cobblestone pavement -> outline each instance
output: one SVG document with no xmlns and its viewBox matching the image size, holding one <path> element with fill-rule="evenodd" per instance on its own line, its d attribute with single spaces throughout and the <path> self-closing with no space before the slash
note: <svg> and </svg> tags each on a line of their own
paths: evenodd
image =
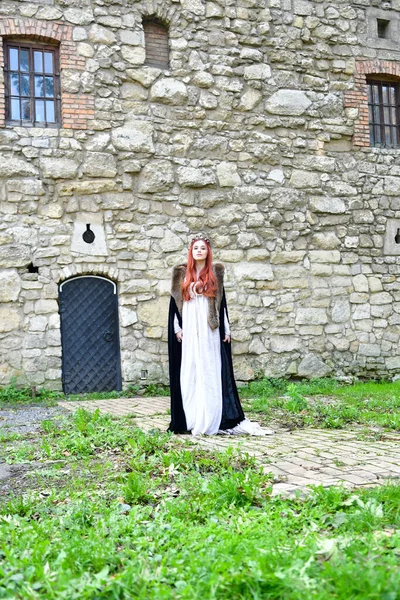
<svg viewBox="0 0 400 600">
<path fill-rule="evenodd" d="M 328 486 L 340 484 L 350 487 L 381 484 L 389 479 L 400 478 L 400 433 L 384 433 L 379 441 L 361 440 L 356 430 L 334 430 L 300 429 L 292 431 L 278 429 L 274 436 L 258 437 L 221 435 L 195 437 L 179 436 L 206 448 L 220 450 L 232 446 L 255 457 L 265 471 L 274 475 L 273 494 L 292 493 L 298 490 L 305 491 L 309 485 L 319 485 Z M 98 408 L 103 412 L 117 416 L 136 415 L 136 425 L 146 430 L 155 428 L 166 430 L 168 426 L 169 399 L 164 397 L 68 402 L 59 403 L 64 409 L 73 410 L 82 407 L 92 411 Z"/>
</svg>

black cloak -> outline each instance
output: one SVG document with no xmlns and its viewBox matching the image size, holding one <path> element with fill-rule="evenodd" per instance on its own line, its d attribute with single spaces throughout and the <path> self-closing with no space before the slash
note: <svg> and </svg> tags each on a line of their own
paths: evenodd
<svg viewBox="0 0 400 600">
<path fill-rule="evenodd" d="M 220 430 L 232 428 L 245 419 L 240 401 L 234 377 L 231 348 L 231 344 L 223 341 L 225 337 L 224 320 L 224 308 L 228 316 L 225 294 L 223 290 L 219 314 L 219 326 L 221 358 L 222 402 L 222 414 Z M 187 426 L 182 401 L 180 381 L 180 376 L 182 353 L 182 343 L 177 340 L 174 328 L 174 317 L 177 316 L 180 327 L 182 327 L 182 319 L 173 296 L 171 296 L 169 312 L 168 333 L 169 366 L 170 382 L 171 406 L 171 422 L 168 430 L 177 433 L 187 433 Z"/>
</svg>

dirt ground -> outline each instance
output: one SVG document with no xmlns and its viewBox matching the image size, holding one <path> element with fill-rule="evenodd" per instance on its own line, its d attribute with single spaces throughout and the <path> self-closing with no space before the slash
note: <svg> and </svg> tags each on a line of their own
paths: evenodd
<svg viewBox="0 0 400 600">
<path fill-rule="evenodd" d="M 53 419 L 59 416 L 67 415 L 68 411 L 59 406 L 53 407 L 49 407 L 37 405 L 20 405 L 4 408 L 0 408 L 0 435 L 18 434 L 24 436 L 24 440 L 35 439 L 41 429 L 41 421 Z M 12 495 L 19 495 L 28 489 L 37 488 L 31 473 L 49 466 L 49 463 L 41 463 L 32 462 L 24 464 L 19 464 L 9 465 L 5 463 L 3 450 L 5 446 L 13 443 L 12 440 L 0 444 L 0 499 Z"/>
</svg>

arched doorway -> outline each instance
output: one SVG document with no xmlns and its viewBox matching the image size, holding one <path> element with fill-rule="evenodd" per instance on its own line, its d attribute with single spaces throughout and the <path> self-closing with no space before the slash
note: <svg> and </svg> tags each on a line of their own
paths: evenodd
<svg viewBox="0 0 400 600">
<path fill-rule="evenodd" d="M 121 390 L 121 374 L 118 317 L 118 304 L 117 287 L 115 283 L 103 277 L 97 276 L 81 276 L 67 280 L 59 285 L 59 301 L 61 321 L 62 361 L 62 371 L 63 391 L 68 394 L 101 391 Z"/>
</svg>

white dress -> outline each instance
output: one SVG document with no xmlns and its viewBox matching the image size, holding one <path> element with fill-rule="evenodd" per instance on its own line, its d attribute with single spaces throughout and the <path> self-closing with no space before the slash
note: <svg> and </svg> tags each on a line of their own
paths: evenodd
<svg viewBox="0 0 400 600">
<path fill-rule="evenodd" d="M 191 300 L 183 302 L 182 317 L 183 328 L 181 373 L 180 377 L 182 400 L 188 430 L 194 435 L 204 434 L 211 435 L 219 433 L 234 434 L 248 433 L 254 435 L 264 435 L 268 432 L 261 429 L 256 423 L 252 423 L 246 419 L 232 429 L 219 431 L 222 414 L 221 350 L 219 329 L 212 330 L 208 323 L 208 298 L 196 292 L 193 283 L 190 292 Z M 229 324 L 225 312 L 225 335 L 230 335 Z M 175 316 L 174 328 L 176 333 L 180 331 L 178 321 Z"/>
</svg>

